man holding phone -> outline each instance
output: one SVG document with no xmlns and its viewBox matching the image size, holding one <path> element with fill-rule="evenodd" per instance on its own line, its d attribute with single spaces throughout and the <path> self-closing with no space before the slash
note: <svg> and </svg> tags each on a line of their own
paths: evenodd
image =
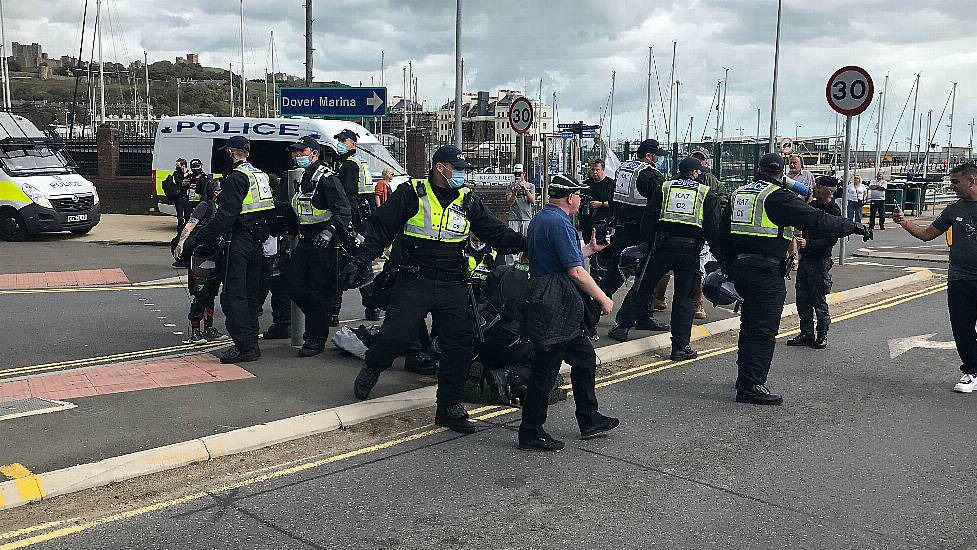
<svg viewBox="0 0 977 550">
<path fill-rule="evenodd" d="M 506 198 L 506 203 L 509 208 L 508 224 L 511 229 L 523 235 L 527 234 L 528 226 L 533 214 L 533 206 L 536 201 L 536 194 L 533 184 L 526 181 L 521 163 L 513 166 L 514 182 L 510 193 Z"/>
<path fill-rule="evenodd" d="M 952 228 L 952 239 L 947 239 L 950 246 L 947 294 L 950 323 L 957 350 L 962 362 L 960 368 L 963 374 L 952 390 L 962 393 L 969 393 L 977 389 L 977 332 L 974 327 L 977 322 L 977 229 L 977 165 L 969 161 L 950 170 L 950 186 L 959 199 L 946 207 L 940 215 L 927 227 L 919 226 L 906 219 L 901 208 L 897 204 L 891 219 L 919 240 L 928 241 L 935 239 Z"/>
</svg>

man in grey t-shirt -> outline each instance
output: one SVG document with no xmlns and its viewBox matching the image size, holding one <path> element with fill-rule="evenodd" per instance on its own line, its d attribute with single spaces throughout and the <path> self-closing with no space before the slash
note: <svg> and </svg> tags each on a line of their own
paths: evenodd
<svg viewBox="0 0 977 550">
<path fill-rule="evenodd" d="M 960 368 L 963 374 L 952 390 L 963 393 L 969 393 L 977 389 L 977 331 L 974 326 L 977 321 L 977 293 L 977 166 L 973 162 L 959 165 L 950 171 L 950 183 L 959 200 L 947 206 L 936 220 L 926 227 L 916 225 L 905 218 L 901 209 L 897 206 L 891 218 L 912 235 L 923 241 L 930 241 L 950 230 L 947 240 L 950 247 L 947 295 L 951 328 L 958 353 L 962 361 Z"/>
<path fill-rule="evenodd" d="M 869 228 L 874 230 L 876 217 L 878 216 L 880 230 L 884 230 L 885 212 L 885 197 L 887 184 L 883 170 L 879 170 L 874 181 L 870 182 L 869 186 L 870 194 L 870 217 Z"/>
<path fill-rule="evenodd" d="M 506 199 L 506 203 L 509 208 L 508 217 L 508 226 L 513 230 L 523 235 L 527 235 L 529 223 L 533 216 L 533 207 L 536 201 L 536 194 L 533 184 L 526 181 L 523 172 L 522 164 L 516 164 L 513 168 L 514 183 L 510 192 Z M 512 255 L 506 255 L 506 262 L 511 265 L 515 259 Z"/>
</svg>

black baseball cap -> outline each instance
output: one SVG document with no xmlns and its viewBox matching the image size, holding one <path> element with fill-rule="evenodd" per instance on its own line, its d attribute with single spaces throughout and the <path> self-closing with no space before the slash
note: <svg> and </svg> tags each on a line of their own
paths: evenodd
<svg viewBox="0 0 977 550">
<path fill-rule="evenodd" d="M 233 148 L 236 149 L 244 149 L 249 148 L 250 142 L 246 137 L 242 136 L 231 136 L 227 141 L 224 147 L 220 148 L 221 149 Z"/>
<path fill-rule="evenodd" d="M 783 157 L 776 153 L 767 153 L 761 157 L 758 164 L 759 168 L 773 170 L 783 170 L 785 166 L 785 162 Z"/>
<path fill-rule="evenodd" d="M 445 162 L 449 163 L 454 167 L 460 169 L 466 169 L 471 167 L 461 150 L 452 145 L 445 145 L 436 150 L 432 158 L 432 163 L 441 162 Z"/>
<path fill-rule="evenodd" d="M 668 154 L 660 145 L 658 141 L 653 139 L 647 139 L 641 142 L 637 150 L 637 158 L 639 159 L 650 153 L 660 157 Z"/>
<path fill-rule="evenodd" d="M 589 187 L 578 182 L 574 179 L 568 176 L 561 174 L 557 174 L 552 177 L 548 190 L 550 198 L 564 198 L 576 192 L 589 189 Z"/>
<path fill-rule="evenodd" d="M 358 134 L 348 129 L 343 129 L 339 134 L 334 135 L 334 139 L 339 141 L 343 141 L 346 139 L 352 139 L 355 143 L 358 139 Z"/>
<path fill-rule="evenodd" d="M 198 168 L 202 168 L 202 161 L 199 159 L 195 159 L 190 160 L 189 167 L 192 169 Z"/>
<path fill-rule="evenodd" d="M 679 173 L 683 175 L 690 175 L 695 170 L 703 171 L 703 166 L 700 160 L 694 157 L 690 156 L 681 161 L 678 166 Z"/>
<path fill-rule="evenodd" d="M 815 178 L 815 184 L 825 187 L 836 187 L 840 184 L 836 177 L 826 175 L 822 175 Z"/>
<path fill-rule="evenodd" d="M 287 147 L 287 151 L 300 151 L 309 148 L 314 150 L 318 150 L 320 146 L 317 140 L 310 135 L 302 137 L 298 140 Z"/>
</svg>

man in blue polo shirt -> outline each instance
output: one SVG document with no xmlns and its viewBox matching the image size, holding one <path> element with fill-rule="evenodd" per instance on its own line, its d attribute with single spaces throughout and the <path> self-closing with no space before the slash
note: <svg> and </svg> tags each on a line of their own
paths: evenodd
<svg viewBox="0 0 977 550">
<path fill-rule="evenodd" d="M 571 365 L 571 380 L 576 406 L 576 417 L 582 439 L 593 437 L 618 427 L 619 420 L 599 413 L 595 390 L 596 356 L 592 342 L 585 332 L 584 312 L 590 300 L 596 300 L 605 315 L 613 310 L 613 302 L 600 288 L 583 266 L 583 259 L 601 251 L 607 245 L 597 245 L 593 240 L 582 249 L 570 216 L 578 211 L 582 200 L 580 192 L 588 188 L 565 175 L 555 175 L 549 185 L 549 202 L 531 221 L 527 235 L 530 272 L 527 306 L 523 328 L 524 335 L 533 343 L 535 350 L 519 434 L 519 449 L 531 451 L 560 451 L 565 445 L 544 431 L 549 395 L 564 360 Z"/>
</svg>

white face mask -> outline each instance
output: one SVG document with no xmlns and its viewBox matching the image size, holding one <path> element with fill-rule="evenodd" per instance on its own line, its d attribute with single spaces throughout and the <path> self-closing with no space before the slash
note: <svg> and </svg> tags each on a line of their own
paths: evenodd
<svg viewBox="0 0 977 550">
<path fill-rule="evenodd" d="M 484 242 L 480 242 L 476 243 L 472 242 L 470 243 L 473 249 L 477 251 L 480 251 L 484 249 L 486 245 Z"/>
</svg>

